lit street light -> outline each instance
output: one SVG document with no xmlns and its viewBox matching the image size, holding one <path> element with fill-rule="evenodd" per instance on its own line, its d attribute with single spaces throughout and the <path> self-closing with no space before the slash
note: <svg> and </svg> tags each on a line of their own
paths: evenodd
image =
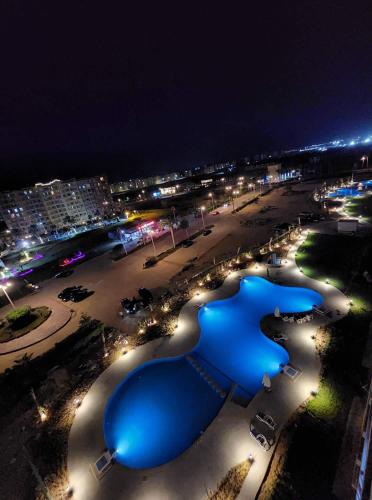
<svg viewBox="0 0 372 500">
<path fill-rule="evenodd" d="M 14 304 L 10 298 L 6 290 L 7 287 L 11 286 L 10 283 L 6 283 L 5 285 L 0 285 L 0 287 L 3 291 L 5 295 L 13 309 L 17 309 L 16 308 Z"/>
<path fill-rule="evenodd" d="M 123 231 L 125 234 L 125 231 L 121 230 L 119 232 L 120 236 L 120 240 L 122 244 L 126 255 L 128 254 L 125 243 L 125 239 L 123 239 Z"/>
<path fill-rule="evenodd" d="M 368 161 L 369 159 L 367 155 L 363 155 L 361 158 L 362 164 L 362 169 L 364 166 L 364 162 L 366 162 L 366 167 L 368 170 Z"/>
<path fill-rule="evenodd" d="M 200 208 L 202 220 L 202 224 L 205 231 L 206 228 L 205 225 L 204 216 L 203 211 L 204 213 L 205 207 L 203 206 L 201 207 Z"/>
<path fill-rule="evenodd" d="M 234 195 L 238 195 L 239 193 L 239 191 L 238 190 L 234 190 L 232 193 L 232 199 L 233 211 L 235 210 Z"/>
<path fill-rule="evenodd" d="M 211 198 L 212 204 L 212 208 L 214 211 L 215 207 L 214 202 L 214 197 L 212 192 L 211 192 L 207 195 Z"/>
<path fill-rule="evenodd" d="M 156 250 L 155 243 L 153 237 L 153 232 L 151 229 L 149 232 L 151 239 L 153 247 L 154 252 L 154 256 L 156 256 Z"/>
</svg>

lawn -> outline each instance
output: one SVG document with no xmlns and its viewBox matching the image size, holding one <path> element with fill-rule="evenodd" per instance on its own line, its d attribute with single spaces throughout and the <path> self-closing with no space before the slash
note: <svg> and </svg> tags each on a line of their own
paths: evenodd
<svg viewBox="0 0 372 500">
<path fill-rule="evenodd" d="M 362 216 L 364 221 L 371 223 L 372 221 L 372 194 L 366 194 L 368 195 L 358 198 L 354 198 L 348 202 L 347 202 L 345 206 L 345 210 L 349 215 L 353 217 L 357 217 Z"/>
<path fill-rule="evenodd" d="M 298 500 L 333 498 L 332 490 L 349 411 L 353 398 L 363 394 L 362 386 L 365 381 L 361 363 L 368 333 L 368 328 L 372 317 L 371 290 L 363 275 L 365 271 L 372 273 L 370 258 L 372 243 L 372 237 L 356 237 L 311 233 L 297 252 L 296 261 L 305 274 L 313 278 L 329 282 L 347 293 L 352 300 L 352 305 L 349 314 L 333 324 L 325 328 L 318 346 L 324 345 L 321 353 L 322 375 L 318 391 L 308 402 L 303 412 L 299 414 L 290 428 L 291 437 L 280 478 L 276 482 L 272 498 L 294 498 Z M 294 494 L 288 495 L 289 487 Z"/>
<path fill-rule="evenodd" d="M 361 312 L 371 310 L 372 306 L 371 290 L 362 274 L 365 270 L 372 275 L 372 263 L 370 258 L 372 246 L 372 236 L 356 237 L 345 235 L 330 235 L 311 232 L 296 253 L 296 263 L 303 271 L 305 275 L 324 282 L 328 282 L 342 291 L 346 292 L 353 302 L 352 311 Z"/>
</svg>

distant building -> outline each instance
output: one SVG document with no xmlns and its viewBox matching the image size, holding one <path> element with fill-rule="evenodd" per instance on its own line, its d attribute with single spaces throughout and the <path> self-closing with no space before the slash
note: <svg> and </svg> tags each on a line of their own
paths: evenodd
<svg viewBox="0 0 372 500">
<path fill-rule="evenodd" d="M 85 223 L 92 219 L 113 215 L 113 203 L 108 183 L 106 177 L 99 176 L 82 179 L 72 179 L 64 181 L 57 179 L 47 183 L 37 183 L 33 186 L 17 190 L 0 192 L 0 216 L 5 222 L 14 237 L 22 237 L 31 234 L 41 234 L 48 233 L 62 228 Z"/>
</svg>

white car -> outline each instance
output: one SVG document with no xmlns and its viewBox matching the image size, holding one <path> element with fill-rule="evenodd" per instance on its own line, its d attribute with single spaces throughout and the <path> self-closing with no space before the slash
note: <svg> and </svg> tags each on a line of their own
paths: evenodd
<svg viewBox="0 0 372 500">
<path fill-rule="evenodd" d="M 267 425 L 271 430 L 274 430 L 276 426 L 276 424 L 274 420 L 270 415 L 265 413 L 262 411 L 258 411 L 256 415 L 256 418 L 260 421 Z"/>
<path fill-rule="evenodd" d="M 257 430 L 255 426 L 251 423 L 250 426 L 250 433 L 253 438 L 267 451 L 270 449 L 273 442 L 269 442 L 267 438 L 261 433 Z"/>
<path fill-rule="evenodd" d="M 286 335 L 282 334 L 276 334 L 271 338 L 276 342 L 287 341 L 288 339 L 288 337 Z"/>
</svg>

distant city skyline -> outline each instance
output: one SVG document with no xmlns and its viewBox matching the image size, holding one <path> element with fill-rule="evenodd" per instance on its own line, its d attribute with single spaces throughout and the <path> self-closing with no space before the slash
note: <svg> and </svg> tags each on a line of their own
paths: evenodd
<svg viewBox="0 0 372 500">
<path fill-rule="evenodd" d="M 252 159 L 264 154 L 315 151 L 325 151 L 329 147 L 371 146 L 372 142 L 372 126 L 368 131 L 355 134 L 348 133 L 344 138 L 340 134 L 325 140 L 321 138 L 317 143 L 298 144 L 288 147 L 284 146 L 278 147 L 275 151 L 267 148 L 263 150 L 246 152 L 240 156 L 220 159 L 215 158 L 208 161 L 193 164 L 189 163 L 180 168 L 173 168 L 170 164 L 168 168 L 149 170 L 150 165 L 142 166 L 135 163 L 131 164 L 129 159 L 122 153 L 104 153 L 100 152 L 92 153 L 42 153 L 17 157 L 10 155 L 5 159 L 0 159 L 0 166 L 3 177 L 0 190 L 21 188 L 39 182 L 48 182 L 54 177 L 65 179 L 72 177 L 82 178 L 86 176 L 106 174 L 111 182 L 119 182 L 125 180 L 135 179 L 184 171 L 211 164 L 233 161 L 248 157 Z M 24 171 L 21 180 L 18 172 L 18 167 Z"/>
<path fill-rule="evenodd" d="M 54 176 L 93 175 L 104 171 L 113 180 L 128 177 L 180 170 L 208 163 L 235 159 L 259 152 L 286 149 L 330 139 L 372 131 L 370 97 L 372 84 L 370 23 L 372 6 L 369 0 L 360 0 L 357 6 L 345 0 L 334 2 L 301 2 L 245 3 L 229 11 L 214 4 L 211 8 L 195 9 L 189 6 L 180 12 L 174 3 L 166 6 L 122 3 L 103 10 L 101 1 L 92 0 L 88 5 L 82 4 L 61 8 L 52 2 L 38 10 L 31 2 L 10 3 L 3 6 L 0 39 L 2 50 L 2 75 L 0 85 L 0 165 L 4 183 L 35 175 L 35 180 L 47 180 Z M 31 161 L 40 152 L 53 161 Z"/>
</svg>

